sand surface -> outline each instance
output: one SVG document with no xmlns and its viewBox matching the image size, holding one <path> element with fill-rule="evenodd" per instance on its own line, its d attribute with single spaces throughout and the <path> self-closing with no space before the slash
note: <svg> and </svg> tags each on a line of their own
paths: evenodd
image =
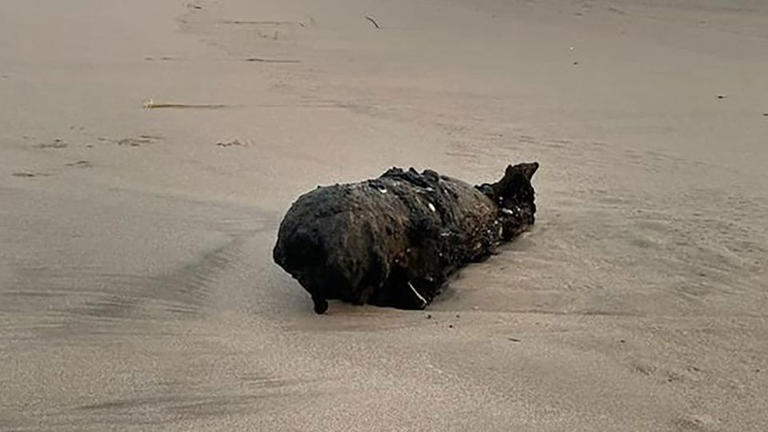
<svg viewBox="0 0 768 432">
<path fill-rule="evenodd" d="M 531 1 L 471 0 L 188 0 L 85 0 L 53 1 L 3 0 L 0 4 L 0 431 L 212 430 L 216 431 L 768 431 L 768 50 L 768 3 L 761 0 Z M 270 260 L 278 223 L 294 198 L 317 185 L 370 178 L 394 165 L 430 168 L 473 182 L 494 181 L 508 163 L 534 160 L 543 164 L 535 179 L 539 208 L 537 227 L 486 262 L 466 268 L 427 312 L 412 312 L 332 303 L 328 316 L 314 316 L 307 294 Z"/>
</svg>

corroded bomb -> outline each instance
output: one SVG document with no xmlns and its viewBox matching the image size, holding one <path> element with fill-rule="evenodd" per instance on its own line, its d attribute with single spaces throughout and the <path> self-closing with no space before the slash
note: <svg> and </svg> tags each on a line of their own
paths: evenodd
<svg viewBox="0 0 768 432">
<path fill-rule="evenodd" d="M 291 206 L 280 225 L 277 243 L 273 251 L 274 260 L 297 280 L 311 295 L 316 313 L 324 313 L 328 306 L 327 299 L 339 299 L 356 304 L 370 304 L 408 309 L 422 309 L 439 293 L 448 276 L 463 265 L 489 256 L 500 243 L 514 238 L 534 223 L 535 205 L 531 179 L 539 166 L 537 162 L 508 165 L 502 178 L 494 183 L 474 186 L 431 170 L 417 171 L 392 168 L 378 178 L 356 183 L 320 187 L 299 197 Z"/>
</svg>

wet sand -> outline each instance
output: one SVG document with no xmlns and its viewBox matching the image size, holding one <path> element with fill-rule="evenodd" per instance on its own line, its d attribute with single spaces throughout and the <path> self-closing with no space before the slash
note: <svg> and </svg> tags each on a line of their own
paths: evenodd
<svg viewBox="0 0 768 432">
<path fill-rule="evenodd" d="M 762 1 L 573 1 L 427 0 L 422 2 L 229 0 L 177 2 L 89 0 L 27 2 L 6 0 L 0 8 L 0 430 L 308 430 L 753 431 L 768 429 L 768 178 L 764 166 L 768 160 L 768 8 Z M 537 159 L 542 166 L 535 179 L 539 211 L 536 227 L 486 262 L 466 268 L 426 312 L 332 304 L 326 316 L 314 316 L 307 294 L 270 260 L 279 220 L 295 196 L 318 185 L 374 177 L 393 165 L 431 168 L 476 183 L 496 179 L 507 163 Z"/>
</svg>

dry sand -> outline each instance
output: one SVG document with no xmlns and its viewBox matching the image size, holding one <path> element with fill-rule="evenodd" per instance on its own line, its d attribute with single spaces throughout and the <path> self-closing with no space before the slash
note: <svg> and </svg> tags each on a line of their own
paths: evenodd
<svg viewBox="0 0 768 432">
<path fill-rule="evenodd" d="M 222 0 L 218 1 L 92 0 L 49 1 L 2 0 L 0 11 L 0 430 L 101 431 L 105 430 L 424 431 L 768 431 L 768 174 L 768 4 L 761 0 L 596 0 L 592 1 L 410 0 Z M 374 177 L 392 165 L 428 167 L 474 182 L 494 180 L 508 162 L 539 160 L 537 227 L 487 262 L 467 268 L 427 312 L 332 304 L 328 316 L 315 316 L 305 292 L 270 260 L 279 218 L 297 195 L 318 185 Z"/>
</svg>

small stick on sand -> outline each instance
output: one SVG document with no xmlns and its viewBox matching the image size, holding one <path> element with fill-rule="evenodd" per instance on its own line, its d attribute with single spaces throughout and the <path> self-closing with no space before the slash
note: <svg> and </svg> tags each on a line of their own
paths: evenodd
<svg viewBox="0 0 768 432">
<path fill-rule="evenodd" d="M 256 57 L 250 57 L 244 59 L 245 62 L 249 62 L 272 63 L 300 63 L 300 60 L 290 59 L 271 59 Z M 275 40 L 278 34 L 275 33 Z"/>
<path fill-rule="evenodd" d="M 418 298 L 422 304 L 422 307 L 427 305 L 428 303 L 426 299 L 417 291 L 410 281 L 409 280 L 408 285 L 408 286 L 412 291 Z"/>
<path fill-rule="evenodd" d="M 151 99 L 144 102 L 143 107 L 146 109 L 175 108 L 180 109 L 217 109 L 226 108 L 228 105 L 216 104 L 193 104 L 171 103 L 156 103 Z"/>
<path fill-rule="evenodd" d="M 377 23 L 375 19 L 370 16 L 365 16 L 365 18 L 371 22 L 377 29 L 381 29 L 380 25 Z"/>
</svg>

